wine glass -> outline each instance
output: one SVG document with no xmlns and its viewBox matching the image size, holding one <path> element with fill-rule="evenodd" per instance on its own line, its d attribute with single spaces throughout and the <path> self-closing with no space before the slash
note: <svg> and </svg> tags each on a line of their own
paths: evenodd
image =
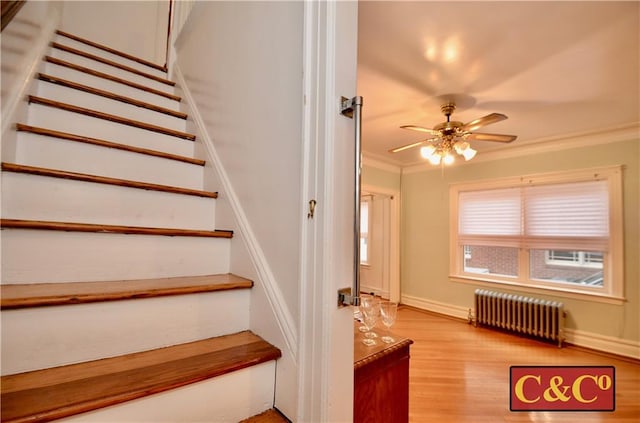
<svg viewBox="0 0 640 423">
<path fill-rule="evenodd" d="M 360 293 L 360 305 L 355 307 L 354 308 L 354 318 L 360 322 L 362 322 L 364 317 L 362 312 L 362 308 L 366 305 L 363 303 L 368 303 L 372 297 L 372 295 L 364 293 Z M 364 324 L 358 327 L 360 332 L 368 332 L 366 327 Z"/>
<path fill-rule="evenodd" d="M 376 306 L 372 305 L 363 309 L 362 310 L 363 323 L 366 329 L 365 337 L 362 342 L 367 346 L 371 346 L 378 345 L 374 338 L 378 335 L 371 331 L 375 326 L 377 322 L 379 314 L 379 302 L 374 305 Z"/>
<path fill-rule="evenodd" d="M 375 325 L 377 321 L 380 314 L 380 300 L 374 296 L 366 296 L 361 302 L 361 311 L 365 328 L 364 332 L 366 338 L 376 338 L 378 335 L 374 332 L 371 331 Z M 371 323 L 369 325 L 367 321 Z"/>
<path fill-rule="evenodd" d="M 395 322 L 397 314 L 397 309 L 398 303 L 389 301 L 385 301 L 380 304 L 380 313 L 382 318 L 382 322 L 388 330 Z M 396 340 L 390 336 L 386 335 L 381 338 L 383 342 L 388 343 L 392 343 Z"/>
</svg>

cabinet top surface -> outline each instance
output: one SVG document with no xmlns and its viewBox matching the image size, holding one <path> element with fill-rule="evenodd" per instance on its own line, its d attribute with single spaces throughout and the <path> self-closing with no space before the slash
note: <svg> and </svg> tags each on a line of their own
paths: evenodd
<svg viewBox="0 0 640 423">
<path fill-rule="evenodd" d="M 410 339 L 400 336 L 380 327 L 376 327 L 373 331 L 379 336 L 376 339 L 376 345 L 372 346 L 367 346 L 362 342 L 365 338 L 364 333 L 360 332 L 359 328 L 362 324 L 356 320 L 354 322 L 354 367 L 358 367 L 365 364 L 370 361 L 388 354 L 399 349 L 407 347 L 414 342 Z M 390 336 L 395 340 L 391 343 L 386 343 L 381 340 L 381 336 Z"/>
</svg>

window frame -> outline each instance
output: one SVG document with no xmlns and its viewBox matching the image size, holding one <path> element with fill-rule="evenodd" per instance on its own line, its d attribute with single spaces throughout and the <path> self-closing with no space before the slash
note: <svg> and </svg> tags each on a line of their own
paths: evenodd
<svg viewBox="0 0 640 423">
<path fill-rule="evenodd" d="M 456 282 L 461 282 L 484 286 L 504 285 L 514 287 L 520 290 L 539 294 L 552 293 L 561 296 L 619 304 L 624 301 L 624 279 L 623 212 L 622 187 L 622 165 L 520 176 L 470 182 L 452 183 L 449 189 L 450 201 L 450 231 L 449 242 L 450 253 L 449 280 Z M 604 287 L 579 286 L 530 279 L 530 249 L 521 246 L 518 250 L 518 276 L 515 278 L 464 272 L 464 246 L 459 245 L 458 234 L 459 217 L 458 196 L 460 192 L 522 187 L 526 186 L 584 182 L 602 180 L 607 182 L 609 202 L 609 234 L 608 251 L 603 254 L 604 278 Z M 562 250 L 560 245 L 554 249 Z"/>
</svg>

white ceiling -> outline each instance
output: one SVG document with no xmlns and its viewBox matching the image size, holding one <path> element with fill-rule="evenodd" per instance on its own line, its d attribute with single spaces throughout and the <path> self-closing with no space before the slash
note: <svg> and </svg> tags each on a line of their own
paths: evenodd
<svg viewBox="0 0 640 423">
<path fill-rule="evenodd" d="M 493 112 L 506 114 L 509 119 L 475 131 L 518 135 L 518 139 L 511 144 L 471 141 L 479 156 L 495 149 L 520 147 L 534 143 L 625 128 L 637 131 L 640 114 L 639 102 L 640 94 L 640 2 L 480 2 L 447 2 L 359 1 L 358 94 L 363 96 L 363 151 L 365 156 L 402 166 L 424 162 L 417 148 L 394 154 L 388 153 L 389 149 L 427 138 L 416 132 L 400 129 L 400 125 L 412 124 L 431 128 L 445 119 L 439 108 L 449 98 L 456 100 L 459 106 L 451 119 L 466 122 Z"/>
</svg>

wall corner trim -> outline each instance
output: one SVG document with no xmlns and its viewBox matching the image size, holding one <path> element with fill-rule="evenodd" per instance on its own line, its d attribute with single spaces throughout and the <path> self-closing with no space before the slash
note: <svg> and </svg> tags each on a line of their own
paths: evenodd
<svg viewBox="0 0 640 423">
<path fill-rule="evenodd" d="M 295 320 L 287 306 L 281 290 L 255 235 L 252 230 L 247 217 L 234 190 L 227 174 L 218 155 L 193 97 L 177 62 L 174 65 L 174 76 L 184 95 L 183 99 L 187 105 L 192 119 L 197 127 L 197 132 L 202 142 L 212 166 L 217 174 L 235 217 L 238 227 L 238 231 L 242 238 L 264 289 L 271 308 L 276 318 L 277 323 L 285 341 L 289 354 L 297 364 L 298 338 Z"/>
</svg>

